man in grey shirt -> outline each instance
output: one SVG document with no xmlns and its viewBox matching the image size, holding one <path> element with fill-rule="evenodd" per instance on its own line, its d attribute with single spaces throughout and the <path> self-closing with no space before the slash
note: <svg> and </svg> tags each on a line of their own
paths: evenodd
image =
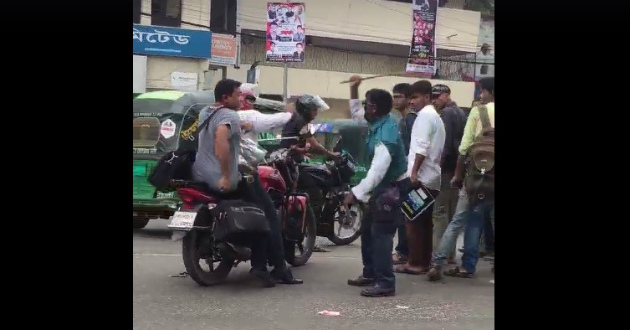
<svg viewBox="0 0 630 330">
<path fill-rule="evenodd" d="M 241 120 L 236 110 L 240 108 L 241 82 L 229 79 L 223 79 L 217 83 L 214 91 L 216 104 L 206 108 L 200 113 L 199 124 L 202 128 L 199 132 L 197 157 L 192 170 L 194 180 L 206 183 L 209 187 L 226 193 L 236 191 L 241 199 L 260 205 L 269 221 L 271 232 L 269 245 L 266 239 L 260 242 L 252 242 L 251 273 L 262 281 L 266 287 L 274 286 L 276 282 L 284 284 L 301 284 L 302 280 L 293 277 L 284 260 L 283 244 L 279 219 L 272 200 L 262 186 L 258 177 L 257 173 L 253 173 L 254 179 L 252 183 L 248 183 L 240 179 L 238 167 L 241 133 L 241 127 L 246 126 Z M 270 275 L 267 271 L 267 250 L 274 268 Z M 207 127 L 203 124 L 208 120 Z"/>
<path fill-rule="evenodd" d="M 207 120 L 210 120 L 206 127 L 199 132 L 198 144 L 198 150 L 195 162 L 193 166 L 193 176 L 196 181 L 204 182 L 213 189 L 228 192 L 236 190 L 240 179 L 238 169 L 238 160 L 240 144 L 240 129 L 241 123 L 239 115 L 233 110 L 222 105 L 214 105 L 203 110 L 200 115 L 199 121 L 200 125 Z M 227 145 L 223 145 L 215 139 L 219 135 L 223 135 L 227 142 Z"/>
</svg>

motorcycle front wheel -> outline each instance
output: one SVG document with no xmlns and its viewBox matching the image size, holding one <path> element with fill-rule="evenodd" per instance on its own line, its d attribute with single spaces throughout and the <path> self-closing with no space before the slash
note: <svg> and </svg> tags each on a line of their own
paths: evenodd
<svg viewBox="0 0 630 330">
<path fill-rule="evenodd" d="M 316 236 L 316 219 L 313 210 L 310 205 L 307 205 L 306 216 L 306 228 L 304 237 L 302 242 L 297 243 L 285 240 L 284 245 L 285 259 L 291 266 L 298 267 L 303 265 L 308 261 L 312 254 L 315 246 Z M 295 255 L 297 251 L 299 254 Z"/>
<path fill-rule="evenodd" d="M 195 282 L 201 286 L 210 286 L 219 284 L 225 281 L 234 264 L 234 260 L 222 259 L 215 268 L 211 256 L 209 260 L 201 257 L 201 254 L 199 250 L 199 243 L 203 235 L 196 231 L 192 231 L 185 236 L 182 241 L 182 255 L 185 268 L 187 273 Z M 207 271 L 202 267 L 202 263 L 210 269 Z"/>
</svg>

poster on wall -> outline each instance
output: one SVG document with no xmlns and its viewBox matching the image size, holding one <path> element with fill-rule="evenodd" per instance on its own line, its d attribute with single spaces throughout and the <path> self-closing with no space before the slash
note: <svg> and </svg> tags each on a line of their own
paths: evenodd
<svg viewBox="0 0 630 330">
<path fill-rule="evenodd" d="M 437 0 L 413 0 L 412 7 L 412 17 L 413 31 L 409 56 L 406 68 L 406 72 L 411 73 L 416 73 L 422 76 L 432 76 L 435 72 L 436 67 L 435 62 L 436 53 L 435 36 L 437 12 L 438 5 Z"/>
<path fill-rule="evenodd" d="M 171 73 L 171 87 L 176 90 L 185 91 L 196 91 L 198 86 L 198 74 L 194 72 L 178 72 L 176 71 Z"/>
<path fill-rule="evenodd" d="M 270 62 L 304 62 L 305 54 L 304 55 L 306 37 L 305 34 L 305 3 L 268 2 L 267 4 L 266 23 L 266 60 Z"/>
<path fill-rule="evenodd" d="M 146 86 L 147 60 L 146 56 L 137 55 L 133 55 L 133 93 L 146 93 Z"/>
<path fill-rule="evenodd" d="M 212 37 L 211 56 L 209 60 L 210 63 L 220 65 L 235 65 L 237 58 L 237 40 L 235 36 L 226 34 L 221 34 L 213 33 Z"/>
</svg>

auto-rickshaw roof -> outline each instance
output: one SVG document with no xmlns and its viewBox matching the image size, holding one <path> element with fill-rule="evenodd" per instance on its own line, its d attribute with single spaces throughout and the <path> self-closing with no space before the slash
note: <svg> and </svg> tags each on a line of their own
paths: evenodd
<svg viewBox="0 0 630 330">
<path fill-rule="evenodd" d="M 213 104 L 215 101 L 213 93 L 208 91 L 193 91 L 187 92 L 181 91 L 166 90 L 162 91 L 158 91 L 145 93 L 140 95 L 134 99 L 134 112 L 144 112 L 146 107 L 145 108 L 146 101 L 150 101 L 154 100 L 171 101 L 173 102 L 169 109 L 168 113 L 185 113 L 192 105 L 199 104 Z M 135 108 L 137 104 L 138 109 Z"/>
</svg>

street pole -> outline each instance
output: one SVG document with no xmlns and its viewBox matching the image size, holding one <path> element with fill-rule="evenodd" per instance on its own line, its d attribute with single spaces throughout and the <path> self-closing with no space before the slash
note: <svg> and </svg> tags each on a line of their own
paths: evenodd
<svg viewBox="0 0 630 330">
<path fill-rule="evenodd" d="M 288 67 L 286 59 L 284 60 L 283 71 L 283 99 L 284 103 L 286 103 L 288 99 Z M 290 2 L 290 0 L 288 0 L 285 2 Z"/>
</svg>

